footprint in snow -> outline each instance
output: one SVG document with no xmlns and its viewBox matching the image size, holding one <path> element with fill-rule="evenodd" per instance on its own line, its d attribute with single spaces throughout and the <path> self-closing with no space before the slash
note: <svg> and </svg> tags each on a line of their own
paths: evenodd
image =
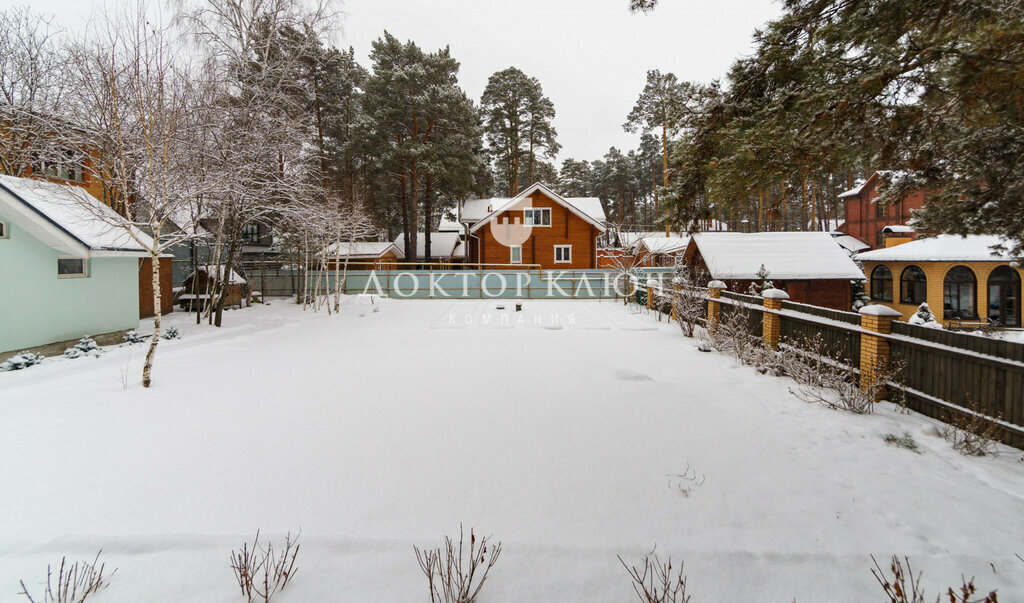
<svg viewBox="0 0 1024 603">
<path fill-rule="evenodd" d="M 624 369 L 617 369 L 614 374 L 615 377 L 621 380 L 632 381 L 654 381 L 651 377 L 645 374 Z"/>
</svg>

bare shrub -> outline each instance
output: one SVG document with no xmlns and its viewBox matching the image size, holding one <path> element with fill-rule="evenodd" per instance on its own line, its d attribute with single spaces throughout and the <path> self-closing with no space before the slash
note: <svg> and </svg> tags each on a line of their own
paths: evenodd
<svg viewBox="0 0 1024 603">
<path fill-rule="evenodd" d="M 947 424 L 939 430 L 940 435 L 952 444 L 953 448 L 962 454 L 970 456 L 983 456 L 995 453 L 995 441 L 1001 430 L 997 417 L 993 419 L 985 415 L 979 403 L 969 398 L 967 412 L 953 414 L 947 413 L 943 421 Z"/>
<path fill-rule="evenodd" d="M 867 388 L 862 389 L 857 369 L 847 365 L 840 355 L 828 349 L 821 336 L 817 334 L 813 337 L 786 342 L 786 349 L 784 371 L 796 381 L 797 387 L 789 389 L 790 393 L 803 401 L 858 414 L 866 414 L 872 412 L 876 400 L 888 385 L 898 382 L 903 368 L 897 363 L 881 363 L 873 368 L 873 380 Z"/>
<path fill-rule="evenodd" d="M 105 563 L 99 563 L 100 550 L 91 563 L 86 561 L 76 562 L 68 565 L 66 557 L 62 557 L 57 574 L 53 574 L 52 567 L 48 565 L 45 589 L 38 599 L 30 594 L 23 580 L 20 581 L 21 590 L 20 594 L 33 603 L 83 603 L 89 595 L 95 594 L 109 586 L 109 579 L 117 572 L 116 567 L 109 575 L 105 575 Z"/>
<path fill-rule="evenodd" d="M 242 549 L 231 553 L 231 566 L 242 593 L 250 603 L 257 601 L 269 602 L 275 593 L 284 589 L 297 570 L 295 566 L 299 548 L 298 535 L 293 539 L 290 532 L 286 535 L 284 547 L 278 555 L 275 551 L 272 543 L 268 543 L 265 549 L 258 545 L 259 531 L 251 545 L 244 543 Z"/>
<path fill-rule="evenodd" d="M 748 328 L 750 310 L 743 305 L 737 304 L 728 309 L 723 308 L 719 321 L 700 332 L 698 338 L 700 343 L 710 348 L 733 356 L 742 363 L 746 364 L 753 354 L 753 347 L 760 345 L 760 338 L 756 338 L 749 333 Z"/>
<path fill-rule="evenodd" d="M 693 337 L 696 326 L 706 315 L 708 289 L 700 285 L 706 281 L 704 274 L 684 264 L 680 264 L 677 268 L 672 282 L 673 288 L 671 303 L 677 322 L 684 336 Z"/>
<path fill-rule="evenodd" d="M 686 594 L 686 577 L 683 573 L 683 563 L 674 571 L 671 557 L 663 561 L 654 553 L 644 556 L 642 567 L 628 565 L 619 555 L 618 559 L 632 579 L 634 589 L 640 601 L 647 603 L 686 603 L 690 602 L 690 596 Z"/>
<path fill-rule="evenodd" d="M 872 555 L 871 558 L 875 566 L 871 572 L 883 589 L 890 603 L 926 603 L 924 592 L 921 582 L 922 571 L 914 576 L 908 557 L 904 557 L 902 561 L 894 554 L 891 559 L 889 571 L 891 575 L 887 575 Z M 935 598 L 935 603 L 946 600 L 950 603 L 998 603 L 997 592 L 992 591 L 981 598 L 973 598 L 977 591 L 972 577 L 969 581 L 961 577 L 961 586 L 955 589 L 951 587 L 947 588 L 945 597 L 939 596 Z"/>
<path fill-rule="evenodd" d="M 904 570 L 904 563 L 894 554 L 891 559 L 890 568 L 891 576 L 886 575 L 872 554 L 871 558 L 875 566 L 871 572 L 883 589 L 890 603 L 925 603 L 924 592 L 920 584 L 921 573 L 914 575 L 908 558 L 904 558 L 906 566 Z"/>
<path fill-rule="evenodd" d="M 431 603 L 472 603 L 476 599 L 486 580 L 489 572 L 499 558 L 501 551 L 501 542 L 490 544 L 487 537 L 477 538 L 472 528 L 467 548 L 461 523 L 459 543 L 454 543 L 450 537 L 446 536 L 444 549 L 438 547 L 431 550 L 422 550 L 413 546 L 419 566 L 428 580 Z"/>
</svg>

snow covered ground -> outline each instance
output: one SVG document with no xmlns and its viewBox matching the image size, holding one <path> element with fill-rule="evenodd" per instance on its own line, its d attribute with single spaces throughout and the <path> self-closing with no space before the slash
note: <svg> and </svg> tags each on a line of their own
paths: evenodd
<svg viewBox="0 0 1024 603">
<path fill-rule="evenodd" d="M 228 563 L 229 552 L 260 529 L 265 539 L 302 529 L 298 575 L 276 601 L 425 601 L 427 591 L 411 547 L 437 545 L 463 523 L 503 541 L 504 551 L 484 589 L 481 601 L 629 601 L 635 597 L 617 554 L 633 562 L 651 550 L 684 562 L 693 601 L 864 601 L 884 598 L 869 571 L 872 552 L 884 566 L 890 554 L 908 555 L 932 597 L 967 574 L 982 589 L 999 588 L 1000 601 L 1024 600 L 1024 513 L 1024 465 L 1010 448 L 995 458 L 963 458 L 939 438 L 921 433 L 931 420 L 883 406 L 872 416 L 853 416 L 802 403 L 787 393 L 788 380 L 762 376 L 722 355 L 701 353 L 676 328 L 612 302 L 527 301 L 518 315 L 509 301 L 387 301 L 376 314 L 352 297 L 340 318 L 306 312 L 286 301 L 226 314 L 224 329 L 192 325 L 184 313 L 169 317 L 185 337 L 161 344 L 151 391 L 138 385 L 143 345 L 113 349 L 98 359 L 59 360 L 0 377 L 0 601 L 17 601 L 19 578 L 34 588 L 62 555 L 91 559 L 99 548 L 118 572 L 96 602 L 224 602 L 241 600 Z M 912 433 L 923 454 L 885 445 L 882 435 Z"/>
</svg>

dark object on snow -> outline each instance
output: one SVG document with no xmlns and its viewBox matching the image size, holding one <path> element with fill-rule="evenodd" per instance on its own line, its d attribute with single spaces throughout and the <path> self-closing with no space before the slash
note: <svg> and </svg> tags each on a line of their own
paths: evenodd
<svg viewBox="0 0 1024 603">
<path fill-rule="evenodd" d="M 699 344 L 701 345 L 698 345 L 698 350 L 702 352 L 710 352 L 711 348 L 710 347 L 703 344 Z"/>
<path fill-rule="evenodd" d="M 522 304 L 516 304 L 515 307 L 515 311 L 518 312 L 522 311 Z"/>
<path fill-rule="evenodd" d="M 503 305 L 498 305 L 497 308 L 499 310 L 504 310 L 505 308 L 505 306 Z"/>
</svg>

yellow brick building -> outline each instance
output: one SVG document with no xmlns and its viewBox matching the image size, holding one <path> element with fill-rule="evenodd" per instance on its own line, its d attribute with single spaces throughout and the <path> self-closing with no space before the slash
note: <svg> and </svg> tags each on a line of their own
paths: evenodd
<svg viewBox="0 0 1024 603">
<path fill-rule="evenodd" d="M 942 235 L 859 254 L 855 258 L 864 263 L 864 272 L 868 279 L 868 291 L 873 303 L 886 305 L 901 313 L 903 320 L 910 320 L 922 302 L 927 302 L 938 321 L 945 326 L 987 323 L 1004 327 L 1021 327 L 1021 282 L 1024 278 L 1024 270 L 1011 264 L 1005 253 L 993 253 L 991 246 L 1006 242 L 999 237 Z"/>
</svg>

